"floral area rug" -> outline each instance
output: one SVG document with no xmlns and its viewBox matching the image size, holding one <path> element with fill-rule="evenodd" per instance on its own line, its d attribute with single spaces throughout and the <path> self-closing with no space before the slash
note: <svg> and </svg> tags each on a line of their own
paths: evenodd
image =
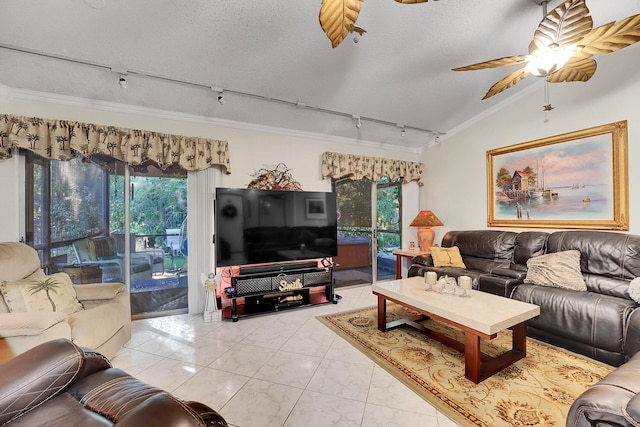
<svg viewBox="0 0 640 427">
<path fill-rule="evenodd" d="M 462 426 L 479 426 L 488 427 L 511 426 L 543 427 L 564 426 L 569 409 L 574 400 L 591 385 L 612 371 L 613 367 L 532 339 L 527 338 L 527 357 L 508 367 L 477 385 L 464 377 L 464 355 L 405 326 L 386 332 L 380 332 L 377 328 L 377 307 L 371 307 L 352 311 L 318 317 L 319 320 L 365 354 L 452 420 Z M 482 353 L 497 355 L 511 348 L 511 331 L 500 332 L 494 340 L 482 342 Z M 439 331 L 464 342 L 464 334 L 453 327 L 431 319 L 421 322 L 428 328 Z M 387 322 L 417 314 L 406 308 L 388 301 L 387 306 Z"/>
</svg>

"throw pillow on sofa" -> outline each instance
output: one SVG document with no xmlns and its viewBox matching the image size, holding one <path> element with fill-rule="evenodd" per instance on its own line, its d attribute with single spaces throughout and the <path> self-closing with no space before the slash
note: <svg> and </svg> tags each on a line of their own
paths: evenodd
<svg viewBox="0 0 640 427">
<path fill-rule="evenodd" d="M 527 261 L 527 274 L 524 283 L 583 291 L 587 290 L 586 284 L 582 275 L 580 267 L 580 252 L 576 250 L 570 250 L 542 255 L 531 258 Z"/>
<path fill-rule="evenodd" d="M 452 267 L 467 268 L 463 261 L 458 246 L 453 246 L 451 247 L 430 247 L 430 253 L 433 261 L 434 267 Z"/>
<path fill-rule="evenodd" d="M 57 273 L 52 275 L 25 279 L 10 282 L 6 281 L 0 282 L 0 291 L 11 313 L 12 312 L 63 312 L 70 315 L 83 309 L 82 304 L 78 301 L 75 290 L 69 276 L 65 273 Z"/>
<path fill-rule="evenodd" d="M 637 277 L 632 280 L 631 281 L 629 285 L 628 290 L 630 298 L 634 300 L 635 301 L 640 303 L 640 277 Z"/>
</svg>

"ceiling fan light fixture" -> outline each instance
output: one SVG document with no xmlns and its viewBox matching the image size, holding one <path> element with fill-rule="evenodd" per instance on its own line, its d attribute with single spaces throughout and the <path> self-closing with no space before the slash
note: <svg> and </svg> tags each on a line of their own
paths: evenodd
<svg viewBox="0 0 640 427">
<path fill-rule="evenodd" d="M 571 45 L 567 46 L 561 47 L 551 47 L 547 49 L 540 50 L 533 54 L 525 69 L 528 72 L 536 76 L 540 76 L 545 77 L 561 69 L 571 57 L 574 54 L 578 51 L 578 47 Z"/>
</svg>

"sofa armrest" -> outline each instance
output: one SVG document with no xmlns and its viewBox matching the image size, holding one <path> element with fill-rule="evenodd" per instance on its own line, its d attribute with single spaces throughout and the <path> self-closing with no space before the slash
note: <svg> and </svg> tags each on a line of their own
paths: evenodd
<svg viewBox="0 0 640 427">
<path fill-rule="evenodd" d="M 126 289 L 125 285 L 121 283 L 97 283 L 93 284 L 74 285 L 77 297 L 79 301 L 88 300 L 111 300 L 116 299 L 117 295 L 125 291 Z"/>
<path fill-rule="evenodd" d="M 165 391 L 131 376 L 116 367 L 99 371 L 76 382 L 66 391 L 76 399 L 82 402 L 84 408 L 97 413 L 115 422 L 115 425 L 125 427 L 153 425 L 182 426 L 196 426 L 211 425 L 226 426 L 224 419 L 211 408 L 203 404 L 197 404 L 190 402 L 184 402 L 171 394 Z M 204 419 L 212 422 L 205 425 Z"/>
<path fill-rule="evenodd" d="M 150 397 L 117 421 L 117 425 L 123 427 L 137 427 L 143 425 L 164 425 L 197 426 L 201 425 L 227 427 L 227 422 L 214 410 L 210 408 L 201 414 L 197 412 L 192 408 L 168 393 L 162 393 Z"/>
<path fill-rule="evenodd" d="M 60 312 L 41 313 L 39 312 L 27 312 L 23 313 L 0 313 L 0 337 L 5 338 L 21 336 L 36 336 L 42 334 L 43 332 L 59 323 L 67 322 L 67 314 Z"/>
<path fill-rule="evenodd" d="M 640 393 L 640 355 L 636 355 L 624 364 L 611 372 L 605 377 L 585 390 L 572 404 L 567 416 L 566 426 L 577 427 L 608 426 L 620 426 L 637 425 L 640 413 L 640 401 L 638 397 Z M 634 423 L 629 421 L 635 419 Z"/>
<path fill-rule="evenodd" d="M 416 264 L 420 266 L 432 267 L 434 266 L 432 257 L 429 255 L 425 256 L 419 255 L 414 257 L 413 257 L 411 262 L 412 264 Z"/>
<path fill-rule="evenodd" d="M 507 268 L 495 268 L 490 271 L 491 275 L 501 276 L 515 279 L 522 280 L 526 277 L 527 272 L 523 271 L 515 270 Z"/>
<path fill-rule="evenodd" d="M 29 411 L 57 395 L 76 378 L 82 367 L 82 351 L 68 340 L 60 339 L 50 341 L 25 352 L 0 365 L 0 416 L 0 425 Z"/>
<path fill-rule="evenodd" d="M 625 418 L 631 421 L 632 425 L 640 425 L 640 394 L 636 394 L 635 396 L 631 398 L 627 404 L 625 412 Z"/>
</svg>

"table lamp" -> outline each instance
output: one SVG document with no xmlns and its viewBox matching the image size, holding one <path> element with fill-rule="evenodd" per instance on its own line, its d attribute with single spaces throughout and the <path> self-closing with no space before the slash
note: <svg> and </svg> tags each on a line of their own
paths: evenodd
<svg viewBox="0 0 640 427">
<path fill-rule="evenodd" d="M 435 236 L 435 233 L 431 227 L 434 226 L 442 226 L 443 224 L 431 210 L 421 210 L 411 223 L 410 226 L 415 226 L 420 227 L 417 233 L 419 245 L 421 251 L 428 251 L 433 244 Z"/>
</svg>

